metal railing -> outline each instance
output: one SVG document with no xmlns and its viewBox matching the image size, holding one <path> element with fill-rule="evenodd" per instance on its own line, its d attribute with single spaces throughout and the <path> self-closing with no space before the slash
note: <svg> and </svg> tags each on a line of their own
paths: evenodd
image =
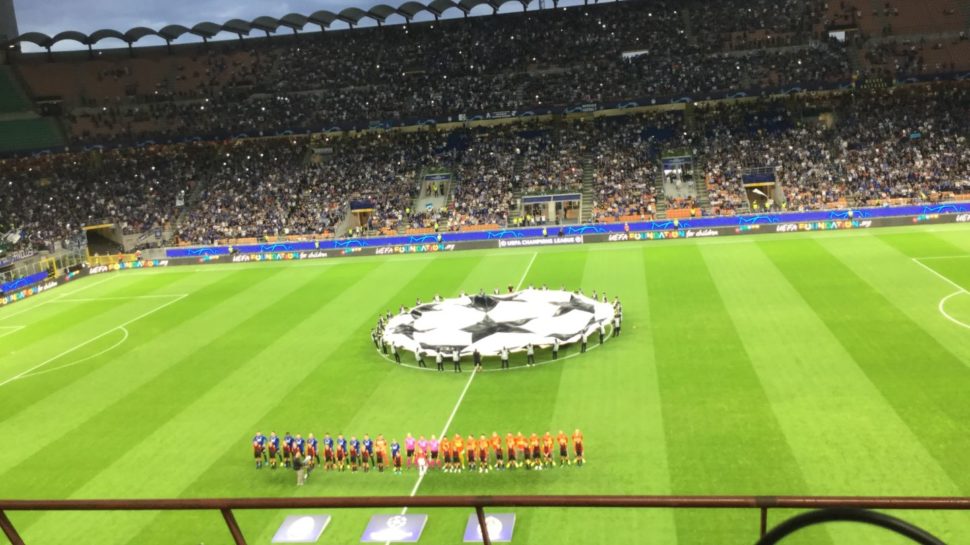
<svg viewBox="0 0 970 545">
<path fill-rule="evenodd" d="M 760 537 L 767 533 L 768 510 L 773 509 L 828 509 L 835 508 L 901 510 L 970 510 L 970 497 L 871 497 L 851 496 L 829 497 L 805 496 L 430 496 L 426 497 L 389 496 L 383 497 L 235 498 L 187 499 L 102 499 L 80 500 L 0 500 L 0 528 L 13 545 L 25 544 L 5 512 L 10 511 L 147 511 L 220 510 L 236 545 L 245 545 L 246 541 L 233 513 L 234 510 L 284 509 L 409 508 L 471 508 L 476 512 L 485 545 L 490 544 L 485 518 L 484 508 L 500 507 L 637 508 L 742 509 L 758 510 L 760 514 Z"/>
</svg>

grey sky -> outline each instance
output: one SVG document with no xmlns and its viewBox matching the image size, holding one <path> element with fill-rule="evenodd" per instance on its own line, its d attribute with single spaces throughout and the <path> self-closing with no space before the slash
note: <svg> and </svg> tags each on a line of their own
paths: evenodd
<svg viewBox="0 0 970 545">
<path fill-rule="evenodd" d="M 52 36 L 64 30 L 74 30 L 89 33 L 99 29 L 108 28 L 124 31 L 135 26 L 144 26 L 157 29 L 169 24 L 180 24 L 189 26 L 205 20 L 221 24 L 232 18 L 250 20 L 263 15 L 279 17 L 292 12 L 307 14 L 323 9 L 336 12 L 347 7 L 359 7 L 365 10 L 381 2 L 396 6 L 406 0 L 283 0 L 271 1 L 261 0 L 14 0 L 20 33 L 35 31 Z M 59 42 L 55 49 L 75 49 L 83 46 L 71 41 Z M 106 40 L 100 47 L 122 47 L 124 43 Z M 164 41 L 145 38 L 139 45 L 153 45 Z M 512 3 L 504 5 L 502 11 L 517 9 Z M 481 6 L 472 13 L 477 15 L 480 10 L 487 14 L 489 8 Z M 416 19 L 422 20 L 430 16 L 423 14 Z M 576 1 L 563 3 L 568 6 Z M 316 25 L 309 28 L 316 31 Z M 225 38 L 235 37 L 226 34 Z"/>
</svg>

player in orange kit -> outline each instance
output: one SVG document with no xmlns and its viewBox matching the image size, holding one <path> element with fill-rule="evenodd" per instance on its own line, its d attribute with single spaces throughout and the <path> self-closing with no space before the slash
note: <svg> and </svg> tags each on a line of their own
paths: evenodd
<svg viewBox="0 0 970 545">
<path fill-rule="evenodd" d="M 540 442 L 538 436 L 534 433 L 532 433 L 529 438 L 529 443 L 528 447 L 530 453 L 531 467 L 542 470 L 542 464 L 540 456 Z"/>
<path fill-rule="evenodd" d="M 569 464 L 568 449 L 568 438 L 566 434 L 565 434 L 561 429 L 557 435 L 557 441 L 559 448 L 559 465 L 561 466 Z"/>
<path fill-rule="evenodd" d="M 542 438 L 542 446 L 543 462 L 545 466 L 550 467 L 552 466 L 553 456 L 553 449 L 554 441 L 550 433 L 547 431 Z"/>
<path fill-rule="evenodd" d="M 467 461 L 468 466 L 469 470 L 474 470 L 477 468 L 476 463 L 476 441 L 473 435 L 469 435 L 465 444 Z"/>
<path fill-rule="evenodd" d="M 447 473 L 451 471 L 451 443 L 447 435 L 441 438 L 441 444 L 439 447 L 441 450 L 441 455 L 445 462 L 441 465 L 441 469 L 442 469 Z"/>
<path fill-rule="evenodd" d="M 527 468 L 530 466 L 530 459 L 528 447 L 526 439 L 521 432 L 518 432 L 515 439 L 515 443 L 517 452 L 521 455 L 523 462 Z"/>
<path fill-rule="evenodd" d="M 464 442 L 462 436 L 456 433 L 452 443 L 453 453 L 453 466 L 459 473 L 465 468 L 465 461 L 463 457 L 463 452 Z"/>
<path fill-rule="evenodd" d="M 573 434 L 572 438 L 575 456 L 575 460 L 574 460 L 577 465 L 583 465 L 584 461 L 583 452 L 583 436 L 579 429 L 576 429 Z"/>
<path fill-rule="evenodd" d="M 516 459 L 516 443 L 515 438 L 512 433 L 507 433 L 505 440 L 507 457 L 506 467 L 510 467 L 514 468 L 518 466 Z"/>
<path fill-rule="evenodd" d="M 489 461 L 489 447 L 490 443 L 484 434 L 481 434 L 479 439 L 477 441 L 479 465 L 479 472 L 488 472 L 491 468 Z"/>
<path fill-rule="evenodd" d="M 495 459 L 495 469 L 504 469 L 503 453 L 501 439 L 497 432 L 494 431 L 489 441 L 493 451 Z"/>
</svg>

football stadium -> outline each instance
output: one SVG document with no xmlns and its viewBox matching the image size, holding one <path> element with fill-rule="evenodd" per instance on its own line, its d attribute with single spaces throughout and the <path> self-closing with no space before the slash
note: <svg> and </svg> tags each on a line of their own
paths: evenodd
<svg viewBox="0 0 970 545">
<path fill-rule="evenodd" d="M 116 0 L 37 3 L 0 0 L 0 433 L 0 544 L 516 543 L 811 544 L 970 544 L 970 1 L 900 0 L 867 3 L 796 0 L 456 1 L 233 3 L 145 3 L 145 17 L 128 16 Z M 77 26 L 46 30 L 67 19 Z"/>
</svg>

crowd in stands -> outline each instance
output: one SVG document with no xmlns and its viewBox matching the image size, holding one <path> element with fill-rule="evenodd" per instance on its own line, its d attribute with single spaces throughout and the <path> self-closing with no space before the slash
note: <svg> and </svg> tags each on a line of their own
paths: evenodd
<svg viewBox="0 0 970 545">
<path fill-rule="evenodd" d="M 121 57 L 101 71 L 127 82 L 121 94 L 115 85 L 100 93 L 87 88 L 63 94 L 74 139 L 90 143 L 176 139 L 192 135 L 276 134 L 282 131 L 317 131 L 341 124 L 472 114 L 542 106 L 689 96 L 698 98 L 714 92 L 753 91 L 810 82 L 848 81 L 851 73 L 843 46 L 823 38 L 816 28 L 821 12 L 819 2 L 790 0 L 732 0 L 716 4 L 647 0 L 376 28 L 344 30 L 242 43 L 198 52 L 174 53 L 176 62 L 167 78 L 138 77 L 152 65 Z M 27 82 L 40 78 L 39 70 L 28 65 L 21 69 Z M 781 45 L 789 47 L 765 50 L 756 48 Z"/>
<path fill-rule="evenodd" d="M 592 221 L 621 221 L 652 217 L 665 209 L 689 209 L 691 214 L 740 214 L 753 208 L 741 178 L 752 169 L 773 172 L 779 184 L 760 206 L 783 210 L 883 204 L 892 200 L 931 201 L 948 192 L 967 193 L 968 88 L 963 84 L 857 90 L 829 95 L 765 98 L 758 91 L 853 79 L 843 44 L 827 39 L 822 28 L 836 10 L 813 0 L 729 0 L 722 3 L 643 1 L 301 35 L 174 51 L 162 75 L 149 72 L 155 60 L 115 57 L 98 60 L 91 80 L 63 92 L 69 125 L 78 142 L 141 142 L 142 146 L 4 159 L 0 167 L 0 218 L 27 234 L 24 244 L 40 245 L 75 234 L 81 226 L 110 219 L 127 233 L 166 230 L 180 243 L 194 244 L 236 239 L 453 230 L 510 223 L 519 212 L 518 195 L 572 192 L 592 194 Z M 551 104 L 570 105 L 637 98 L 690 97 L 741 90 L 756 91 L 754 101 L 690 103 L 683 109 L 580 121 L 560 120 L 438 131 L 345 133 L 341 135 L 228 140 L 175 145 L 151 143 L 209 134 L 263 136 L 286 130 L 319 131 L 342 123 L 447 116 Z M 886 42 L 865 49 L 863 62 L 895 74 L 927 71 L 920 47 Z M 658 160 L 665 149 L 685 149 L 694 157 L 694 177 L 674 194 L 664 194 Z M 450 174 L 442 205 L 424 206 L 422 173 L 432 170 Z M 19 69 L 27 82 L 66 67 L 55 58 L 53 71 L 26 64 Z M 76 75 L 85 65 L 72 61 Z"/>
<path fill-rule="evenodd" d="M 127 234 L 169 228 L 182 243 L 206 243 L 228 239 L 294 236 L 332 237 L 340 227 L 362 234 L 414 229 L 453 230 L 481 225 L 506 225 L 516 208 L 516 195 L 583 190 L 584 173 L 591 182 L 593 221 L 619 221 L 653 217 L 662 198 L 666 208 L 688 208 L 697 214 L 731 214 L 752 211 L 741 177 L 752 168 L 774 172 L 779 189 L 769 190 L 767 206 L 780 211 L 940 200 L 952 194 L 970 194 L 970 156 L 966 152 L 970 130 L 970 89 L 964 83 L 854 92 L 814 97 L 801 96 L 692 106 L 689 111 L 657 112 L 589 120 L 461 129 L 454 131 L 382 132 L 313 139 L 294 137 L 88 151 L 3 160 L 0 170 L 0 217 L 26 234 L 25 243 L 40 246 L 76 233 L 81 226 L 108 220 L 119 224 Z M 688 195 L 658 195 L 659 158 L 664 149 L 688 149 L 694 158 L 694 191 Z M 415 204 L 424 184 L 417 176 L 428 167 L 453 174 L 442 207 L 429 209 Z M 363 203 L 368 213 L 349 215 L 351 203 Z"/>
</svg>

